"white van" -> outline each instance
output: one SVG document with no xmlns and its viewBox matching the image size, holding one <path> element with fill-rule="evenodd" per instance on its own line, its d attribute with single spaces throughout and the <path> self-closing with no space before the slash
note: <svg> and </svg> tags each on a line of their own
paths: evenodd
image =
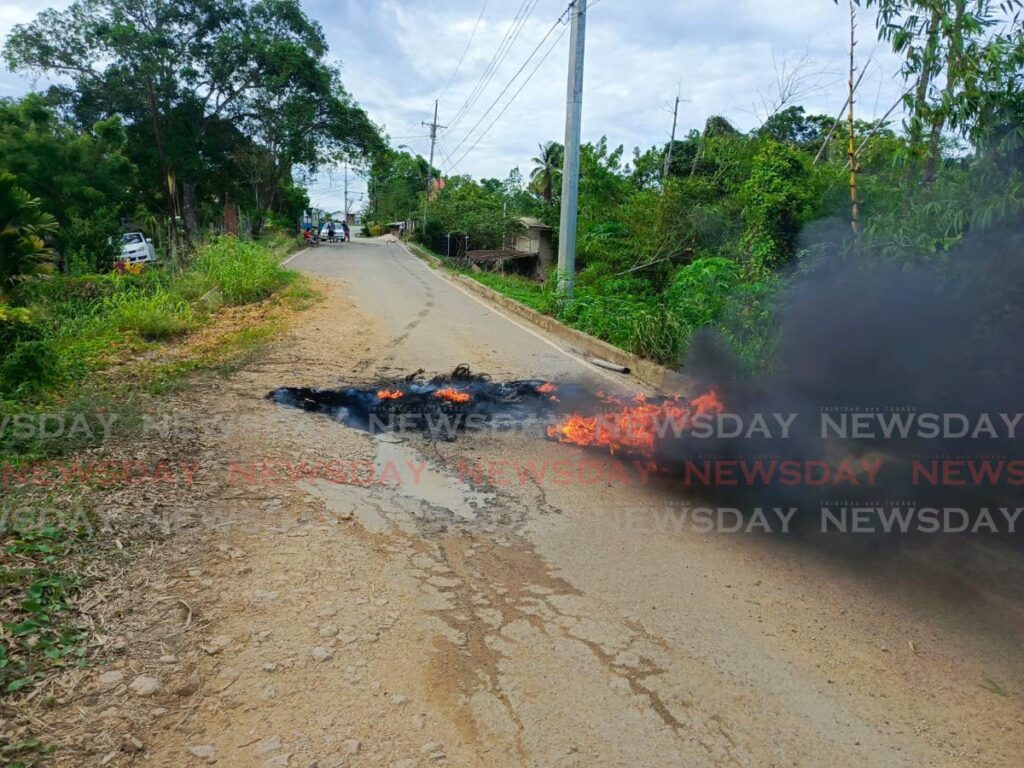
<svg viewBox="0 0 1024 768">
<path fill-rule="evenodd" d="M 155 248 L 151 239 L 144 236 L 143 232 L 126 232 L 121 237 L 121 250 L 117 260 L 128 263 L 151 262 L 156 260 Z"/>
</svg>

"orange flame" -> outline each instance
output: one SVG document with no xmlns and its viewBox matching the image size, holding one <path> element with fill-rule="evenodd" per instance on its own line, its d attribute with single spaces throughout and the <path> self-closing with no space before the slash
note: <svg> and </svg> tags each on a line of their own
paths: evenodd
<svg viewBox="0 0 1024 768">
<path fill-rule="evenodd" d="M 458 391 L 451 388 L 446 388 L 435 391 L 433 396 L 440 398 L 456 403 L 464 403 L 470 401 L 471 397 L 468 393 Z"/>
<path fill-rule="evenodd" d="M 711 413 L 723 413 L 724 407 L 713 390 L 691 400 L 674 398 L 655 403 L 648 402 L 646 396 L 638 395 L 629 402 L 599 393 L 603 402 L 616 406 L 620 409 L 588 417 L 578 413 L 571 414 L 559 424 L 548 427 L 548 436 L 561 442 L 590 447 L 606 447 L 612 455 L 621 450 L 650 458 L 654 455 L 657 438 L 691 429 L 693 416 Z"/>
<path fill-rule="evenodd" d="M 393 390 L 385 389 L 377 392 L 377 397 L 382 400 L 395 400 L 404 396 L 404 393 L 400 390 Z"/>
<path fill-rule="evenodd" d="M 557 385 L 551 382 L 546 382 L 537 387 L 537 392 L 543 394 L 548 394 L 553 392 L 557 390 Z"/>
</svg>

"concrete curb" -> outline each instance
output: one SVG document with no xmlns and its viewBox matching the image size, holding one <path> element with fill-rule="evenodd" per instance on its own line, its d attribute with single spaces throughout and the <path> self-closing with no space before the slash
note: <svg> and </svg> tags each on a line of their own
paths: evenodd
<svg viewBox="0 0 1024 768">
<path fill-rule="evenodd" d="M 687 376 L 618 348 L 604 341 L 567 326 L 552 317 L 539 312 L 472 279 L 456 273 L 448 272 L 443 261 L 438 257 L 415 249 L 395 239 L 409 254 L 428 262 L 443 272 L 443 278 L 466 288 L 485 300 L 527 321 L 570 345 L 574 351 L 582 356 L 602 359 L 630 369 L 630 374 L 638 380 L 663 392 L 679 395 L 688 395 L 693 393 L 693 381 Z"/>
</svg>

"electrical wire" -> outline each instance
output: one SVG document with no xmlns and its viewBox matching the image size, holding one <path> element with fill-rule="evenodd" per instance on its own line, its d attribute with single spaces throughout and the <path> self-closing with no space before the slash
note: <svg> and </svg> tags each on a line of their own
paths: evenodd
<svg viewBox="0 0 1024 768">
<path fill-rule="evenodd" d="M 457 75 L 476 35 L 477 30 L 490 0 L 484 0 L 484 2 L 468 41 L 451 76 L 447 82 L 439 98 L 443 98 L 449 88 Z"/>
<path fill-rule="evenodd" d="M 562 25 L 567 13 L 571 10 L 573 3 L 571 3 L 562 14 L 552 25 L 541 39 L 537 45 L 509 81 L 502 89 L 488 108 L 483 112 L 478 120 L 451 152 L 454 154 L 467 142 L 474 132 L 483 122 L 520 75 L 526 68 L 544 45 L 558 26 Z M 550 48 L 547 53 L 543 56 L 542 61 L 550 54 Z M 560 40 L 565 31 L 565 26 L 558 38 Z M 532 72 L 523 85 L 533 77 Z M 522 87 L 518 90 L 516 96 L 521 92 Z M 501 114 L 508 108 L 507 104 Z"/>
<path fill-rule="evenodd" d="M 520 86 L 500 111 L 473 143 L 453 164 L 457 165 L 462 163 L 470 153 L 474 150 L 513 103 L 524 89 L 565 35 L 566 29 L 565 27 L 540 59 L 537 64 Z M 462 144 L 451 152 L 454 154 Z"/>
<path fill-rule="evenodd" d="M 456 114 L 449 122 L 448 128 L 456 126 L 469 112 L 482 95 L 511 50 L 537 5 L 540 0 L 523 0 L 521 5 L 494 55 L 464 104 Z"/>
<path fill-rule="evenodd" d="M 459 173 L 459 167 L 451 161 L 450 153 L 446 151 L 445 147 L 441 139 L 439 137 L 437 145 L 445 162 L 442 171 L 442 176 L 450 176 L 453 170 Z"/>
<path fill-rule="evenodd" d="M 450 126 L 457 124 L 473 105 L 479 93 L 491 77 L 499 59 L 505 50 L 512 34 L 517 27 L 519 21 L 528 6 L 530 0 L 522 0 L 521 4 L 484 70 L 475 84 L 467 98 L 454 116 L 449 122 Z"/>
</svg>

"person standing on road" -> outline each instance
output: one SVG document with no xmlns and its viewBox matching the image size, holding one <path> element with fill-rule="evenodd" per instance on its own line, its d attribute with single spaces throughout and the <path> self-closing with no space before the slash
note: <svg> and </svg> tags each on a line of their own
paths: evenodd
<svg viewBox="0 0 1024 768">
<path fill-rule="evenodd" d="M 333 222 L 328 222 L 328 242 L 331 243 L 335 242 L 335 230 Z"/>
<path fill-rule="evenodd" d="M 350 228 L 348 222 L 343 220 L 341 224 L 343 232 L 343 242 L 350 242 Z"/>
</svg>

